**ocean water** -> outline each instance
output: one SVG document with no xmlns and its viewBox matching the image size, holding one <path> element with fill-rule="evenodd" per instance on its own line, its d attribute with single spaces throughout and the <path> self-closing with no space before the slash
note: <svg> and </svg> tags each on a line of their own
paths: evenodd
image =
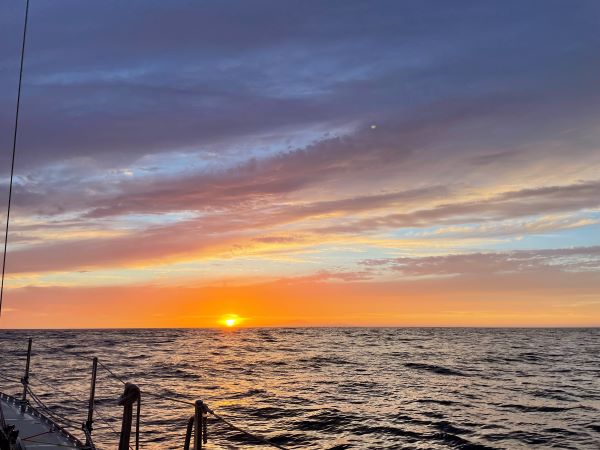
<svg viewBox="0 0 600 450">
<path fill-rule="evenodd" d="M 527 448 L 600 449 L 600 329 L 426 329 L 310 328 L 306 329 L 167 330 L 4 331 L 0 331 L 0 390 L 12 394 L 22 391 L 16 381 L 22 375 L 28 336 L 34 339 L 31 372 L 31 388 L 56 413 L 78 424 L 85 421 L 92 356 L 97 355 L 114 373 L 142 388 L 141 449 L 183 449 L 186 423 L 194 407 L 149 396 L 151 392 L 192 401 L 200 398 L 217 412 L 243 427 L 287 447 L 301 449 L 512 449 Z M 95 440 L 99 449 L 115 449 L 119 438 L 111 428 L 119 430 L 122 409 L 115 403 L 123 385 L 100 367 L 98 377 Z M 267 448 L 214 420 L 208 422 L 209 449 Z M 82 436 L 75 425 L 72 433 Z"/>
</svg>

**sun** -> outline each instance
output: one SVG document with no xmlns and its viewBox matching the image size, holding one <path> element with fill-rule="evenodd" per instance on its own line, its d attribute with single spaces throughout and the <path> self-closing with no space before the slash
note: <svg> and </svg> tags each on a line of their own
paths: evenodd
<svg viewBox="0 0 600 450">
<path fill-rule="evenodd" d="M 219 323 L 227 328 L 233 328 L 237 326 L 241 323 L 242 319 L 241 317 L 236 314 L 227 314 L 223 316 L 220 318 Z"/>
</svg>

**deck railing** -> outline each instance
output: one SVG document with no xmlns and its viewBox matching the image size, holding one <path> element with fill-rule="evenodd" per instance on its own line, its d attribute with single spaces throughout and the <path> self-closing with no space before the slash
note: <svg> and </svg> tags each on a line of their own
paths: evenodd
<svg viewBox="0 0 600 450">
<path fill-rule="evenodd" d="M 95 400 L 98 367 L 103 368 L 110 376 L 123 384 L 124 388 L 123 394 L 118 398 L 118 404 L 123 407 L 118 450 L 133 450 L 131 444 L 131 434 L 133 422 L 133 406 L 137 405 L 136 414 L 135 450 L 139 450 L 140 438 L 140 417 L 142 392 L 137 385 L 125 381 L 124 377 L 118 375 L 104 363 L 95 356 L 92 359 L 92 367 L 88 405 L 87 420 L 80 425 L 85 437 L 85 442 L 81 448 L 85 450 L 97 450 L 93 441 L 94 419 L 94 412 L 98 413 Z M 194 414 L 189 418 L 183 448 L 185 450 L 201 450 L 208 441 L 208 420 L 209 416 L 236 431 L 255 441 L 280 449 L 287 450 L 283 446 L 238 426 L 215 412 L 202 400 L 197 400 L 193 402 L 157 393 L 144 391 L 145 396 L 151 397 L 188 405 L 194 407 Z M 21 381 L 23 388 L 21 399 L 15 401 L 19 402 L 23 411 L 30 409 L 50 420 L 60 430 L 72 437 L 66 430 L 66 425 L 75 426 L 76 422 L 61 416 L 47 407 L 37 394 L 32 391 L 30 384 L 30 370 L 33 339 L 29 337 L 26 359 L 25 371 Z M 62 352 L 89 361 L 89 357 L 66 351 Z M 34 408 L 28 400 L 28 395 L 36 404 L 38 409 Z M 62 392 L 54 386 L 49 386 L 55 391 Z M 106 421 L 107 426 L 116 432 Z M 63 392 L 67 396 L 74 398 L 67 393 Z"/>
</svg>

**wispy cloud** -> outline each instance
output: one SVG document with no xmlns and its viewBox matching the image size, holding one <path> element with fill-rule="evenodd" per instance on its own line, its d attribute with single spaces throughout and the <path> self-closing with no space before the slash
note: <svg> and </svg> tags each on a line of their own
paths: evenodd
<svg viewBox="0 0 600 450">
<path fill-rule="evenodd" d="M 472 253 L 412 258 L 406 257 L 382 259 L 371 259 L 360 262 L 363 266 L 368 267 L 391 269 L 403 275 L 410 276 L 430 276 L 457 275 L 468 276 L 536 272 L 545 272 L 549 277 L 551 272 L 600 272 L 600 247 L 595 247 L 560 249 L 532 250 L 524 250 L 499 253 Z"/>
</svg>

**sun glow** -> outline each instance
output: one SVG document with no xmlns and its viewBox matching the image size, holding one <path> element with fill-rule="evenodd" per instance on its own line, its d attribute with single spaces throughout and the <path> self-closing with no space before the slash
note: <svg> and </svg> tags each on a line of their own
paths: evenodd
<svg viewBox="0 0 600 450">
<path fill-rule="evenodd" d="M 228 328 L 232 328 L 237 326 L 241 322 L 241 318 L 238 315 L 234 314 L 228 314 L 224 316 L 223 316 L 220 321 L 221 324 Z"/>
</svg>

